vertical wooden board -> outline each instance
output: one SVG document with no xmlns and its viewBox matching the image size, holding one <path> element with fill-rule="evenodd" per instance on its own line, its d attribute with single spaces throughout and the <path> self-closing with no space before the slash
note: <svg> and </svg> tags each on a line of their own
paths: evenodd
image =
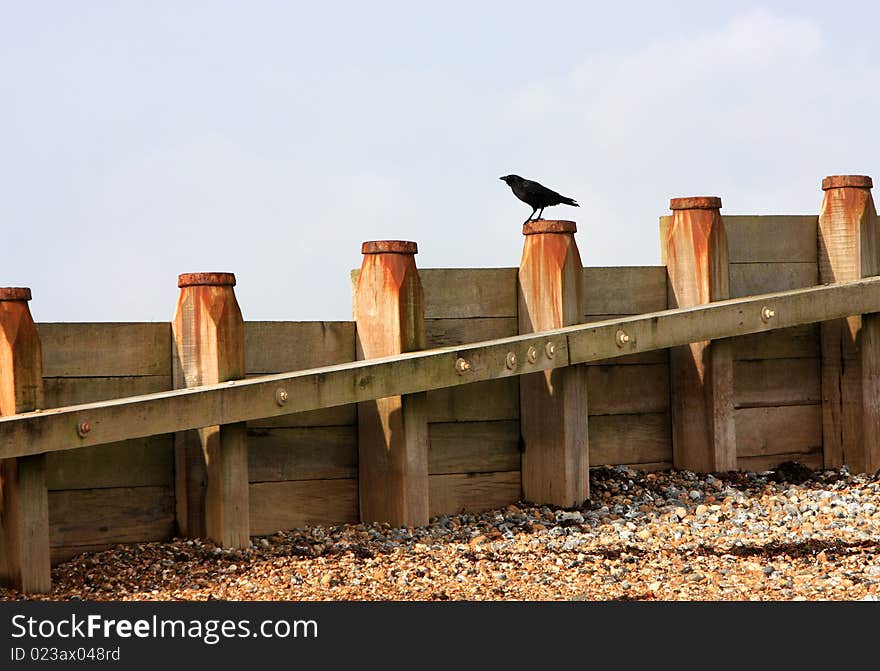
<svg viewBox="0 0 880 671">
<path fill-rule="evenodd" d="M 584 267 L 583 274 L 584 315 L 629 314 L 639 314 L 667 309 L 667 274 L 665 266 L 629 266 L 627 267 Z"/>
<path fill-rule="evenodd" d="M 43 377 L 75 377 L 92 376 L 99 377 L 152 375 L 165 376 L 170 375 L 171 359 L 171 331 L 169 322 L 144 322 L 140 323 L 38 323 L 37 327 L 43 346 Z"/>
<path fill-rule="evenodd" d="M 431 516 L 464 512 L 482 512 L 514 503 L 522 498 L 520 471 L 507 472 L 460 474 L 431 475 L 429 481 L 429 510 Z"/>
<path fill-rule="evenodd" d="M 810 404 L 821 402 L 820 373 L 820 359 L 769 359 L 761 361 L 738 361 L 734 363 L 734 403 L 737 408 L 748 407 Z"/>
<path fill-rule="evenodd" d="M 357 428 L 353 426 L 333 427 L 250 429 L 248 435 L 249 479 L 251 483 L 292 480 L 353 478 L 357 477 Z"/>
<path fill-rule="evenodd" d="M 763 455 L 813 452 L 822 446 L 822 420 L 821 405 L 815 404 L 774 407 L 744 408 L 735 410 L 738 459 Z"/>
<path fill-rule="evenodd" d="M 756 263 L 803 262 L 815 264 L 818 258 L 817 247 L 818 215 L 723 215 L 723 220 L 727 231 L 730 263 Z"/>
<path fill-rule="evenodd" d="M 352 524 L 358 522 L 357 479 L 337 479 L 333 480 L 313 480 L 251 483 L 250 488 L 250 524 L 253 535 L 267 535 L 283 530 L 321 525 Z"/>
<path fill-rule="evenodd" d="M 430 446 L 429 451 L 429 475 L 439 474 L 504 471 L 516 470 L 520 469 L 520 430 L 518 421 L 497 421 L 495 422 L 473 422 L 433 423 L 429 425 Z"/>
<path fill-rule="evenodd" d="M 425 319 L 426 335 L 426 348 L 434 348 L 472 343 L 517 335 L 517 321 L 515 317 L 485 317 L 477 318 Z"/>
<path fill-rule="evenodd" d="M 350 362 L 355 360 L 355 324 L 351 321 L 277 322 L 257 321 L 245 323 L 245 368 L 248 374 L 271 374 Z"/>
<path fill-rule="evenodd" d="M 589 421 L 590 441 L 590 460 L 594 466 L 663 462 L 672 462 L 671 420 L 668 412 L 636 415 L 608 415 L 591 417 Z"/>
<path fill-rule="evenodd" d="M 665 412 L 669 410 L 670 389 L 668 364 L 654 364 L 650 365 L 618 365 L 588 366 L 588 383 L 589 415 L 635 414 Z"/>
<path fill-rule="evenodd" d="M 174 532 L 174 501 L 171 487 L 124 487 L 103 489 L 58 491 L 49 493 L 50 538 L 52 546 L 111 545 L 119 543 L 158 541 L 168 540 Z"/>
<path fill-rule="evenodd" d="M 660 248 L 661 264 L 665 267 L 667 263 L 667 241 L 668 235 L 672 222 L 672 215 L 664 215 L 659 217 L 659 238 Z"/>
<path fill-rule="evenodd" d="M 819 324 L 806 324 L 804 325 L 762 333 L 736 337 L 732 339 L 733 347 L 733 356 L 736 361 L 773 359 L 804 358 L 819 358 L 821 353 L 819 334 Z"/>
<path fill-rule="evenodd" d="M 818 266 L 814 263 L 730 263 L 730 298 L 736 298 L 775 292 L 804 287 L 814 286 L 818 284 Z"/>
<path fill-rule="evenodd" d="M 172 486 L 174 479 L 174 460 L 172 436 L 168 434 L 72 450 L 48 453 L 46 471 L 47 486 L 49 490 L 88 489 L 153 486 Z"/>
<path fill-rule="evenodd" d="M 428 391 L 428 422 L 468 422 L 519 419 L 519 383 L 517 377 L 504 379 L 491 380 L 454 387 Z"/>
<path fill-rule="evenodd" d="M 432 268 L 420 270 L 420 275 L 425 294 L 425 318 L 517 317 L 517 268 Z"/>
</svg>

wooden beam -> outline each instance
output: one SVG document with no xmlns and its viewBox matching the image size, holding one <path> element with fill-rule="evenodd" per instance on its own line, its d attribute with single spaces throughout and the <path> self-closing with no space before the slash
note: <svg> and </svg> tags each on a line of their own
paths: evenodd
<svg viewBox="0 0 880 671">
<path fill-rule="evenodd" d="M 427 524 L 429 515 L 428 456 L 429 437 L 427 396 L 424 391 L 415 394 L 390 396 L 362 402 L 358 408 L 358 494 L 361 520 L 367 522 L 386 522 L 396 526 L 417 526 Z M 416 243 L 401 241 L 373 241 L 362 244 L 363 260 L 355 292 L 356 346 L 358 359 L 367 359 L 420 350 L 425 348 L 425 299 L 414 257 L 417 252 Z"/>
<path fill-rule="evenodd" d="M 245 423 L 239 422 L 200 427 L 197 431 L 179 432 L 175 437 L 177 519 L 181 534 L 190 537 L 206 536 L 226 547 L 247 547 L 250 542 L 248 499 L 247 442 Z M 194 273 L 181 275 L 178 282 L 180 293 L 172 326 L 173 340 L 173 375 L 175 388 L 188 388 L 242 378 L 245 372 L 244 323 L 233 289 L 235 278 L 231 273 Z"/>
<path fill-rule="evenodd" d="M 880 276 L 852 282 L 805 288 L 576 325 L 555 330 L 463 345 L 196 387 L 21 414 L 0 419 L 0 458 L 36 454 L 88 446 L 212 425 L 274 417 L 390 396 L 518 376 L 523 374 L 667 348 L 697 341 L 760 333 L 857 314 L 880 312 Z M 76 431 L 79 421 L 88 421 L 92 430 L 80 437 Z M 534 346 L 537 355 L 534 362 L 528 360 L 528 350 Z M 278 392 L 285 391 L 288 401 L 278 403 Z M 629 338 L 621 343 L 620 331 Z"/>
<path fill-rule="evenodd" d="M 845 463 L 855 472 L 873 472 L 880 467 L 880 316 L 853 314 L 845 318 L 824 323 L 821 328 L 824 462 L 827 467 L 837 467 Z M 824 283 L 849 281 L 880 274 L 880 240 L 878 236 L 878 219 L 871 193 L 872 181 L 868 176 L 847 175 L 826 177 L 822 183 L 824 196 L 819 218 L 819 281 Z"/>
<path fill-rule="evenodd" d="M 524 375 L 520 381 L 520 419 L 523 444 L 522 467 L 522 486 L 525 499 L 538 504 L 551 504 L 566 507 L 580 506 L 589 496 L 587 405 L 587 379 L 585 366 L 574 366 Z M 572 221 L 537 220 L 523 224 L 525 240 L 519 272 L 519 330 L 521 334 L 554 329 L 581 322 L 584 314 L 583 267 L 574 237 L 576 226 Z M 530 356 L 537 358 L 537 349 Z"/>
<path fill-rule="evenodd" d="M 45 454 L 0 459 L 0 581 L 26 593 L 44 593 L 50 590 L 51 556 L 50 552 Z M 6 416 L 34 410 L 43 406 L 42 366 L 41 343 L 28 306 L 32 294 L 28 288 L 0 288 L 0 415 Z"/>
<path fill-rule="evenodd" d="M 701 341 L 672 349 L 670 353 L 671 406 L 673 431 L 674 463 L 676 467 L 701 472 L 732 471 L 736 466 L 735 428 L 733 416 L 733 369 L 732 344 L 723 339 L 717 342 Z M 727 237 L 720 213 L 721 199 L 716 197 L 672 198 L 673 218 L 668 231 L 666 260 L 669 279 L 669 306 L 674 307 L 687 307 L 730 298 L 730 286 Z"/>
</svg>

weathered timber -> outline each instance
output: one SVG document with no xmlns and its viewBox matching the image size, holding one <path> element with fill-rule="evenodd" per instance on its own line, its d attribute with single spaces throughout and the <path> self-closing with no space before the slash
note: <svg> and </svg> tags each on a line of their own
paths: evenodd
<svg viewBox="0 0 880 671">
<path fill-rule="evenodd" d="M 354 523 L 358 522 L 358 484 L 355 478 L 324 480 L 304 480 L 254 483 L 250 485 L 250 527 L 254 535 L 272 534 L 280 530 L 309 526 Z"/>
<path fill-rule="evenodd" d="M 522 468 L 522 484 L 524 497 L 531 502 L 569 507 L 580 505 L 589 497 L 587 402 L 586 368 L 581 365 L 538 372 L 520 378 L 520 418 L 523 443 Z M 541 220 L 523 225 L 525 240 L 518 276 L 519 296 L 518 320 L 520 334 L 544 331 L 580 322 L 584 313 L 583 267 L 574 237 L 575 222 Z M 537 361 L 537 349 L 525 356 Z M 514 368 L 517 362 L 508 355 L 509 365 Z"/>
<path fill-rule="evenodd" d="M 822 429 L 821 406 L 817 404 L 774 407 L 744 408 L 735 410 L 738 457 L 778 454 L 807 453 L 821 448 L 822 438 Z"/>
<path fill-rule="evenodd" d="M 269 374 L 348 362 L 355 360 L 355 322 L 324 321 L 318 322 L 293 322 L 249 321 L 244 324 L 245 369 L 248 375 L 259 374 Z"/>
<path fill-rule="evenodd" d="M 852 282 L 805 288 L 562 328 L 490 341 L 241 380 L 4 417 L 0 417 L 0 457 L 21 456 L 88 446 L 212 425 L 273 417 L 396 395 L 517 376 L 521 374 L 677 346 L 696 340 L 710 340 L 769 331 L 858 314 L 880 311 L 880 278 L 872 277 Z M 77 435 L 77 424 L 88 419 L 91 429 L 83 438 Z M 281 407 L 275 396 L 280 389 L 286 391 L 289 400 Z M 534 364 L 528 360 L 528 349 L 533 346 L 537 355 Z M 628 334 L 628 342 L 619 345 L 618 330 Z M 547 344 L 554 345 L 553 357 L 547 356 Z M 773 316 L 765 320 L 765 307 L 773 310 Z M 515 360 L 512 368 L 507 365 L 511 351 Z M 462 372 L 457 360 L 465 361 L 467 368 Z"/>
<path fill-rule="evenodd" d="M 505 471 L 519 470 L 521 457 L 519 421 L 511 420 L 506 421 L 437 423 L 430 424 L 429 473 L 433 475 L 438 474 Z"/>
<path fill-rule="evenodd" d="M 500 379 L 480 382 L 463 386 L 433 390 L 428 392 L 428 422 L 468 422 L 519 419 L 519 392 L 517 379 Z"/>
<path fill-rule="evenodd" d="M 808 324 L 766 333 L 743 336 L 733 339 L 733 355 L 735 361 L 797 358 L 819 358 L 821 353 L 819 332 L 820 328 L 818 324 Z"/>
<path fill-rule="evenodd" d="M 670 352 L 671 394 L 674 458 L 675 467 L 701 472 L 732 470 L 736 468 L 735 427 L 733 419 L 733 368 L 732 347 L 730 341 L 722 340 L 717 342 L 700 341 L 676 348 Z M 721 199 L 716 197 L 672 198 L 673 218 L 668 232 L 667 245 L 668 298 L 670 307 L 687 307 L 730 298 L 730 292 L 727 236 L 720 213 Z"/>
<path fill-rule="evenodd" d="M 734 298 L 804 287 L 813 286 L 819 283 L 817 264 L 813 263 L 742 263 L 730 264 L 729 268 L 730 276 L 730 297 Z"/>
<path fill-rule="evenodd" d="M 46 482 L 48 490 L 85 489 L 152 486 L 174 486 L 174 454 L 172 437 L 168 435 L 158 435 L 80 449 L 48 453 L 46 457 Z"/>
<path fill-rule="evenodd" d="M 248 438 L 249 479 L 251 483 L 272 481 L 353 478 L 357 478 L 357 428 L 353 426 L 332 426 L 328 427 L 249 429 Z"/>
<path fill-rule="evenodd" d="M 358 409 L 358 496 L 361 521 L 386 522 L 396 526 L 428 524 L 428 407 L 426 393 L 420 393 L 390 396 L 360 403 Z M 357 326 L 356 351 L 358 359 L 367 359 L 421 350 L 425 348 L 425 299 L 414 257 L 417 250 L 415 243 L 396 241 L 374 241 L 363 244 L 363 260 L 356 287 L 354 312 Z"/>
<path fill-rule="evenodd" d="M 665 412 L 669 410 L 670 395 L 669 362 L 657 364 L 620 366 L 615 365 L 589 366 L 587 386 L 590 401 L 589 416 L 617 414 L 633 414 L 657 412 Z"/>
<path fill-rule="evenodd" d="M 50 553 L 47 493 L 45 471 L 45 454 L 0 459 L 0 581 L 25 593 L 49 592 L 50 588 Z M 30 288 L 0 288 L 0 415 L 9 416 L 43 407 L 42 362 L 41 343 L 28 306 L 31 295 Z"/>
<path fill-rule="evenodd" d="M 816 359 L 771 359 L 760 361 L 738 361 L 734 363 L 734 403 L 736 407 L 748 407 L 793 405 L 817 403 L 821 402 L 820 373 L 820 360 Z"/>
<path fill-rule="evenodd" d="M 249 543 L 247 444 L 245 423 L 239 422 L 204 427 L 175 435 L 175 446 L 177 519 L 181 534 L 192 537 L 207 536 L 225 547 L 247 547 Z M 180 292 L 172 325 L 174 387 L 192 387 L 243 378 L 245 373 L 244 324 L 234 292 L 235 277 L 229 273 L 192 273 L 179 276 Z"/>
<path fill-rule="evenodd" d="M 779 465 L 786 462 L 796 461 L 809 468 L 816 469 L 822 468 L 823 461 L 821 448 L 816 448 L 810 452 L 799 452 L 787 454 L 763 455 L 758 455 L 750 457 L 742 457 L 739 465 L 742 470 L 758 472 L 774 469 Z"/>
<path fill-rule="evenodd" d="M 590 446 L 592 463 L 597 466 L 606 465 L 663 462 L 672 462 L 671 418 L 669 412 L 632 415 L 608 415 L 590 416 Z"/>
<path fill-rule="evenodd" d="M 430 515 L 451 514 L 463 512 L 479 512 L 501 507 L 513 503 L 522 498 L 520 470 L 504 472 L 431 475 L 429 480 L 430 492 Z"/>
<path fill-rule="evenodd" d="M 594 315 L 612 314 L 637 314 L 667 309 L 667 275 L 665 266 L 626 266 L 624 267 L 583 267 L 583 277 L 584 316 L 588 318 Z"/>
<path fill-rule="evenodd" d="M 457 345 L 494 339 L 516 335 L 518 331 L 517 319 L 513 317 L 502 317 L 476 318 L 425 319 L 426 329 L 426 346 L 431 348 Z"/>
<path fill-rule="evenodd" d="M 846 463 L 853 471 L 874 471 L 880 468 L 880 340 L 880 324 L 877 316 L 852 313 L 847 318 L 826 322 L 821 326 L 823 411 L 823 441 L 825 465 L 834 468 Z M 824 196 L 819 216 L 819 281 L 824 283 L 848 281 L 876 275 L 880 272 L 880 240 L 878 236 L 878 219 L 871 193 L 872 179 L 866 176 L 831 176 L 822 181 Z"/>
</svg>

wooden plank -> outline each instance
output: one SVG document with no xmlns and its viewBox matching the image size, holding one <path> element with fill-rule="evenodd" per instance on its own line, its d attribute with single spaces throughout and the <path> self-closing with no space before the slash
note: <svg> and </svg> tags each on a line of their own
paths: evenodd
<svg viewBox="0 0 880 671">
<path fill-rule="evenodd" d="M 283 321 L 255 321 L 244 323 L 245 351 L 245 369 L 248 374 L 265 374 L 304 369 L 355 361 L 355 323 L 350 321 L 315 321 L 311 322 Z"/>
<path fill-rule="evenodd" d="M 475 383 L 470 385 L 441 389 L 428 392 L 428 422 L 466 422 L 515 419 L 519 419 L 519 391 L 518 380 L 502 379 Z"/>
<path fill-rule="evenodd" d="M 137 323 L 38 323 L 37 328 L 43 343 L 43 376 L 56 377 L 169 375 L 171 366 L 171 330 L 169 322 L 141 322 Z"/>
<path fill-rule="evenodd" d="M 820 351 L 819 324 L 806 324 L 790 328 L 766 333 L 741 336 L 733 339 L 733 356 L 736 361 L 753 360 L 795 358 L 819 358 Z"/>
<path fill-rule="evenodd" d="M 817 265 L 813 263 L 730 263 L 730 297 L 735 298 L 819 285 Z"/>
<path fill-rule="evenodd" d="M 628 267 L 585 267 L 583 272 L 584 316 L 612 314 L 639 314 L 667 309 L 667 274 L 665 266 L 630 266 Z"/>
<path fill-rule="evenodd" d="M 430 444 L 429 453 L 429 471 L 430 475 L 456 473 L 485 472 L 519 470 L 521 461 L 519 421 L 496 421 L 494 422 L 472 422 L 434 423 L 429 425 Z"/>
<path fill-rule="evenodd" d="M 587 384 L 589 403 L 589 415 L 636 414 L 668 411 L 670 395 L 669 370 L 668 364 L 654 364 L 650 365 L 628 365 L 624 366 L 610 365 L 587 367 L 588 373 Z"/>
<path fill-rule="evenodd" d="M 175 486 L 179 527 L 182 535 L 192 537 L 206 536 L 224 547 L 244 548 L 250 544 L 248 506 L 247 438 L 245 422 L 202 427 L 196 432 L 181 432 L 175 436 Z M 183 274 L 179 279 L 180 292 L 172 324 L 173 382 L 176 388 L 189 388 L 243 378 L 245 374 L 244 323 L 234 291 L 235 277 L 229 273 Z"/>
<path fill-rule="evenodd" d="M 111 545 L 119 543 L 162 541 L 170 539 L 174 532 L 174 501 L 172 487 L 126 487 L 102 489 L 57 491 L 49 493 L 50 538 L 52 546 Z"/>
<path fill-rule="evenodd" d="M 441 347 L 492 340 L 517 334 L 517 321 L 515 317 L 491 317 L 489 318 L 432 319 L 425 320 L 426 334 L 426 347 L 431 348 Z"/>
<path fill-rule="evenodd" d="M 672 469 L 673 465 L 671 461 L 663 461 L 661 462 L 640 463 L 630 464 L 623 464 L 623 466 L 636 470 L 640 470 L 647 473 L 654 472 L 667 471 Z"/>
<path fill-rule="evenodd" d="M 733 362 L 731 341 L 696 341 L 670 351 L 671 408 L 674 461 L 675 467 L 700 472 L 710 472 L 734 469 L 736 462 L 733 410 Z M 672 198 L 673 218 L 667 240 L 668 304 L 675 309 L 730 299 L 731 294 L 726 230 L 720 212 L 721 200 L 714 197 Z"/>
<path fill-rule="evenodd" d="M 69 451 L 48 453 L 46 467 L 46 482 L 49 490 L 81 489 L 93 489 L 115 487 L 172 486 L 174 481 L 174 457 L 172 435 L 160 435 Z"/>
<path fill-rule="evenodd" d="M 517 313 L 517 268 L 479 268 L 475 269 L 463 268 L 433 268 L 420 270 L 420 275 L 425 294 L 425 318 L 516 317 Z"/>
<path fill-rule="evenodd" d="M 410 395 L 396 395 L 361 403 L 358 408 L 358 495 L 360 518 L 366 522 L 386 522 L 396 526 L 420 526 L 428 523 L 428 456 L 429 446 L 427 397 L 424 392 Z M 356 355 L 358 359 L 369 359 L 425 349 L 425 297 L 413 253 L 400 253 L 395 242 L 373 242 L 374 251 L 365 251 L 355 293 Z"/>
<path fill-rule="evenodd" d="M 354 524 L 358 522 L 357 491 L 357 479 L 309 480 L 254 483 L 250 485 L 250 525 L 254 535 L 268 535 L 277 531 L 319 525 Z"/>
<path fill-rule="evenodd" d="M 769 359 L 761 361 L 739 361 L 734 363 L 734 402 L 736 407 L 749 407 L 808 404 L 821 402 L 820 374 L 820 361 L 816 359 Z"/>
<path fill-rule="evenodd" d="M 591 460 L 594 465 L 608 465 L 665 462 L 672 462 L 671 418 L 669 413 L 652 413 L 639 415 L 608 415 L 591 417 L 589 422 Z"/>
<path fill-rule="evenodd" d="M 587 376 L 585 367 L 571 367 L 566 369 L 537 372 L 520 379 L 520 420 L 523 445 L 522 466 L 523 497 L 533 502 L 568 507 L 581 505 L 589 496 L 589 452 L 587 422 Z M 581 322 L 585 313 L 583 269 L 572 226 L 568 232 L 560 233 L 570 222 L 538 222 L 527 223 L 524 247 L 518 275 L 519 297 L 518 320 L 520 334 L 549 330 Z M 532 355 L 537 359 L 537 349 Z"/>
<path fill-rule="evenodd" d="M 813 452 L 821 448 L 822 440 L 822 420 L 821 405 L 815 404 L 774 407 L 749 408 L 739 409 L 735 412 L 738 458 L 765 455 Z"/>
<path fill-rule="evenodd" d="M 53 378 L 43 378 L 44 388 L 44 403 L 46 408 L 59 407 L 152 393 L 173 389 L 172 376 L 168 375 L 101 377 Z"/>
<path fill-rule="evenodd" d="M 276 416 L 378 398 L 519 375 L 680 345 L 695 339 L 708 340 L 769 331 L 854 314 L 880 312 L 880 278 L 868 278 L 856 282 L 829 285 L 713 303 L 706 306 L 635 316 L 502 339 L 487 343 L 409 353 L 391 357 L 147 395 L 0 418 L 0 458 L 83 447 L 204 426 Z M 81 438 L 75 432 L 80 420 L 88 420 L 92 429 Z M 289 401 L 282 406 L 275 401 L 279 387 L 288 392 Z M 766 322 L 762 317 L 762 307 L 772 306 L 776 314 Z M 528 348 L 534 347 L 538 356 L 533 364 L 528 361 Z M 628 342 L 621 344 L 616 332 L 623 331 L 629 336 Z M 462 373 L 457 360 L 462 359 L 470 366 Z M 507 365 L 511 351 L 516 358 L 513 367 Z M 553 357 L 547 356 L 547 344 L 553 344 Z"/>
<path fill-rule="evenodd" d="M 818 215 L 724 215 L 723 220 L 728 234 L 730 263 L 758 263 L 802 262 L 814 264 L 817 262 L 817 241 Z"/>
<path fill-rule="evenodd" d="M 248 429 L 277 428 L 291 428 L 335 426 L 354 426 L 357 422 L 357 405 L 352 403 L 347 405 L 337 406 L 262 419 L 248 421 Z"/>
<path fill-rule="evenodd" d="M 750 457 L 743 457 L 737 468 L 742 471 L 759 472 L 775 469 L 779 464 L 790 461 L 796 461 L 812 469 L 818 469 L 822 468 L 823 462 L 821 448 L 816 448 L 814 451 L 806 453 L 798 453 L 767 455 L 762 455 Z"/>
<path fill-rule="evenodd" d="M 522 498 L 520 471 L 507 471 L 509 472 L 430 475 L 430 512 L 432 516 L 443 514 L 454 514 L 462 512 L 482 512 L 514 503 Z"/>
<path fill-rule="evenodd" d="M 668 233 L 672 223 L 673 215 L 664 215 L 659 217 L 659 235 L 661 264 L 665 267 L 667 263 L 667 247 Z"/>
<path fill-rule="evenodd" d="M 248 432 L 249 479 L 251 483 L 257 482 L 314 479 L 357 478 L 357 428 L 353 426 L 335 427 L 252 429 Z"/>
</svg>

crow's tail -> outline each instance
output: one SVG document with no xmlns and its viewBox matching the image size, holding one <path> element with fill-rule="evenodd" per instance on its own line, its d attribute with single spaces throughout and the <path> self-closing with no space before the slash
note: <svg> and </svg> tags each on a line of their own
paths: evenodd
<svg viewBox="0 0 880 671">
<path fill-rule="evenodd" d="M 561 203 L 564 204 L 576 207 L 579 207 L 578 203 L 573 199 L 571 198 L 566 197 L 562 197 Z"/>
</svg>

